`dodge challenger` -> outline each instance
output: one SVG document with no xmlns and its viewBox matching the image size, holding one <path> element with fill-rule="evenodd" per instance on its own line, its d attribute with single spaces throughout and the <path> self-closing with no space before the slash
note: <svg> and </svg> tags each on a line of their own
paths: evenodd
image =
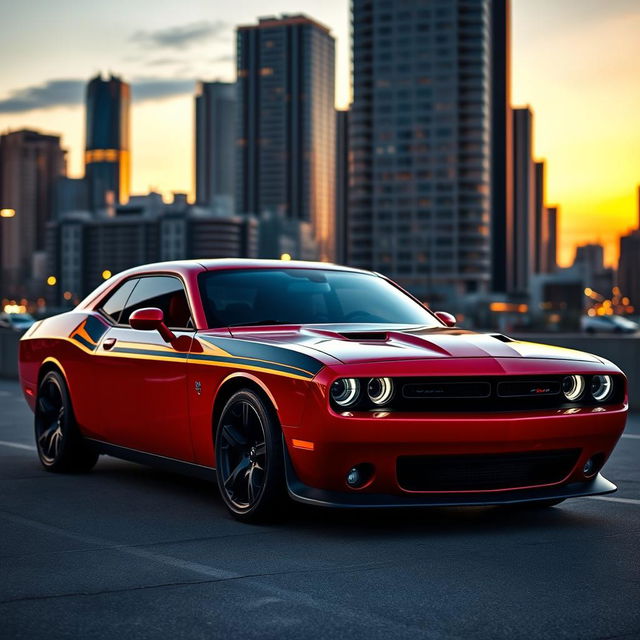
<svg viewBox="0 0 640 640">
<path fill-rule="evenodd" d="M 215 480 L 227 509 L 240 520 L 265 520 L 285 509 L 289 500 L 334 507 L 408 507 L 515 504 L 550 506 L 572 497 L 605 494 L 617 488 L 599 473 L 624 429 L 628 402 L 625 376 L 614 364 L 587 353 L 519 341 L 500 334 L 476 333 L 456 327 L 454 316 L 432 311 L 384 276 L 365 271 L 320 263 L 225 259 L 158 263 L 131 269 L 107 280 L 73 310 L 35 323 L 23 336 L 19 350 L 21 387 L 35 417 L 35 439 L 41 464 L 51 472 L 86 472 L 104 454 Z"/>
</svg>

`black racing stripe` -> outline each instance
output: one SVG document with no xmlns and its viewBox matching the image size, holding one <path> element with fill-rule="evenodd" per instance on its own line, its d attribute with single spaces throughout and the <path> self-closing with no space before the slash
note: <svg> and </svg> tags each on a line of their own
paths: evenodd
<svg viewBox="0 0 640 640">
<path fill-rule="evenodd" d="M 185 360 L 190 355 L 187 353 L 163 351 L 136 348 L 116 347 L 111 350 L 111 353 L 117 352 L 120 353 L 125 353 L 141 355 L 148 355 L 160 357 L 166 357 Z"/>
<path fill-rule="evenodd" d="M 266 362 L 259 360 L 247 358 L 216 356 L 201 354 L 191 354 L 189 358 L 191 360 L 231 363 L 240 366 L 242 365 L 255 367 L 270 371 L 275 371 L 294 375 L 311 379 L 315 374 L 298 369 L 275 363 Z"/>
<path fill-rule="evenodd" d="M 298 368 L 313 375 L 317 374 L 325 366 L 318 360 L 305 354 L 283 347 L 268 345 L 261 343 L 230 338 L 214 338 L 206 336 L 197 336 L 200 338 L 234 356 L 259 359 L 275 364 Z"/>
<path fill-rule="evenodd" d="M 72 336 L 72 339 L 87 347 L 88 348 L 93 351 L 97 348 L 97 345 L 91 343 L 81 336 L 77 334 Z"/>
<path fill-rule="evenodd" d="M 177 359 L 188 359 L 191 361 L 198 361 L 228 363 L 240 366 L 244 365 L 259 368 L 266 370 L 281 372 L 308 378 L 312 378 L 314 374 L 275 363 L 267 363 L 254 359 L 205 355 L 207 354 L 194 354 L 171 352 L 161 352 L 153 350 L 122 347 L 116 347 L 111 352 L 134 354 L 135 355 L 147 355 L 159 357 L 167 357 Z"/>
</svg>

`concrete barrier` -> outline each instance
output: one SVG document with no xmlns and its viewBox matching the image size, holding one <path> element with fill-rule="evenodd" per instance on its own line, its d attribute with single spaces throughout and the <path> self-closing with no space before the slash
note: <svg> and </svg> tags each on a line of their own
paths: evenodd
<svg viewBox="0 0 640 640">
<path fill-rule="evenodd" d="M 0 377 L 7 378 L 18 378 L 18 343 L 22 333 L 7 329 L 0 328 Z"/>
<path fill-rule="evenodd" d="M 625 373 L 628 379 L 630 406 L 633 411 L 640 411 L 640 335 L 590 335 L 577 333 L 573 334 L 517 334 L 509 333 L 510 336 L 516 339 L 548 344 L 588 352 L 613 362 Z"/>
<path fill-rule="evenodd" d="M 635 411 L 640 411 L 640 337 L 634 336 L 590 336 L 582 334 L 550 334 L 510 334 L 515 338 L 528 341 L 544 343 L 589 352 L 611 361 L 621 368 L 627 376 L 629 381 L 629 392 L 631 408 Z M 0 377 L 17 379 L 18 375 L 18 344 L 21 333 L 0 328 Z"/>
</svg>

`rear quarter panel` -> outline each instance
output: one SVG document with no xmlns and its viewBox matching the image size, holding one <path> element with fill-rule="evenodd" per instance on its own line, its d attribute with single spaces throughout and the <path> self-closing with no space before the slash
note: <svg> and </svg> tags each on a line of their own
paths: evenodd
<svg viewBox="0 0 640 640">
<path fill-rule="evenodd" d="M 24 335 L 20 342 L 19 357 L 19 371 L 21 387 L 29 406 L 34 410 L 40 371 L 45 363 L 52 362 L 61 370 L 67 383 L 76 418 L 82 432 L 87 435 L 97 437 L 101 435 L 92 430 L 92 417 L 99 408 L 95 406 L 94 397 L 95 388 L 93 382 L 91 353 L 96 349 L 101 338 L 108 327 L 98 314 L 87 312 L 72 312 L 48 318 L 40 322 Z"/>
</svg>

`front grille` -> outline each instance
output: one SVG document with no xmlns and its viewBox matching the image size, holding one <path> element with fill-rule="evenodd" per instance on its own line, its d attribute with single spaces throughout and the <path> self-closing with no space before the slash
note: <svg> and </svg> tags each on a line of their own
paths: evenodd
<svg viewBox="0 0 640 640">
<path fill-rule="evenodd" d="M 552 484 L 560 482 L 569 474 L 576 464 L 580 454 L 580 449 L 565 449 L 559 450 L 497 454 L 402 456 L 397 459 L 397 478 L 399 484 L 404 490 L 430 492 L 490 490 L 517 488 Z"/>
<path fill-rule="evenodd" d="M 563 376 L 489 376 L 481 378 L 465 377 L 417 377 L 395 378 L 396 391 L 388 409 L 393 411 L 416 412 L 493 412 L 555 409 L 564 409 L 598 404 L 586 392 L 580 400 L 573 402 L 567 400 L 562 391 Z M 624 398 L 624 385 L 619 376 L 614 376 L 614 392 L 605 404 L 614 404 L 622 402 Z M 587 390 L 591 378 L 587 376 Z"/>
</svg>

